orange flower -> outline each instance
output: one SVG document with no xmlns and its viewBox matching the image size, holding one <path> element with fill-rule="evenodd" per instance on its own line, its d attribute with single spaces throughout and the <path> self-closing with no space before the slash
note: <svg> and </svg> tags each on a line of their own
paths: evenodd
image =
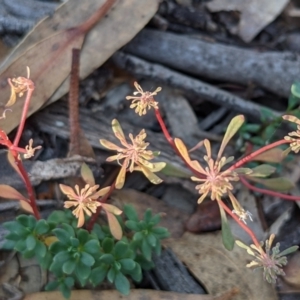
<svg viewBox="0 0 300 300">
<path fill-rule="evenodd" d="M 11 88 L 11 93 L 10 98 L 6 104 L 5 107 L 8 107 L 13 105 L 16 101 L 17 94 L 20 97 L 22 97 L 24 93 L 28 91 L 29 90 L 34 90 L 34 85 L 33 81 L 29 79 L 30 74 L 30 70 L 28 66 L 27 68 L 27 78 L 23 77 L 14 78 L 12 79 L 8 79 L 8 82 Z"/>
<path fill-rule="evenodd" d="M 127 96 L 126 99 L 128 100 L 132 100 L 132 102 L 130 106 L 130 108 L 135 108 L 135 112 L 141 116 L 146 114 L 148 108 L 150 111 L 151 107 L 158 109 L 158 104 L 159 103 L 154 100 L 153 96 L 157 95 L 158 92 L 162 90 L 162 89 L 163 88 L 159 87 L 153 92 L 147 92 L 149 91 L 144 92 L 140 85 L 136 82 L 134 82 L 134 84 L 137 90 L 132 94 L 136 95 L 141 94 L 140 96 Z"/>
<path fill-rule="evenodd" d="M 152 160 L 155 156 L 153 152 L 145 149 L 150 145 L 143 140 L 146 138 L 146 133 L 144 129 L 134 138 L 132 134 L 129 134 L 129 136 L 131 143 L 127 142 L 122 129 L 118 121 L 115 118 L 112 122 L 112 128 L 115 135 L 119 140 L 123 147 L 118 146 L 106 140 L 102 139 L 101 138 L 100 142 L 103 146 L 111 150 L 117 151 L 118 155 L 114 155 L 107 158 L 109 162 L 117 160 L 119 164 L 122 159 L 121 169 L 118 175 L 116 182 L 116 188 L 120 190 L 123 186 L 125 181 L 125 175 L 127 170 L 131 172 L 136 171 L 140 171 L 154 184 L 158 184 L 163 181 L 157 176 L 153 173 L 161 171 L 165 167 L 166 163 L 162 162 L 154 163 L 150 163 L 149 160 Z"/>
<path fill-rule="evenodd" d="M 245 221 L 246 218 L 251 216 L 251 214 L 245 211 L 232 193 L 233 187 L 232 182 L 239 181 L 239 173 L 252 173 L 251 169 L 242 168 L 233 170 L 228 169 L 223 171 L 221 169 L 235 158 L 231 157 L 227 158 L 222 155 L 226 145 L 242 124 L 244 120 L 244 116 L 237 116 L 230 123 L 225 134 L 216 159 L 215 161 L 211 156 L 212 156 L 210 141 L 205 139 L 203 143 L 207 153 L 204 157 L 205 162 L 207 163 L 207 167 L 203 167 L 199 162 L 190 158 L 187 148 L 181 140 L 177 138 L 173 139 L 178 150 L 187 163 L 200 175 L 198 176 L 192 176 L 191 179 L 201 183 L 196 186 L 196 188 L 201 196 L 198 200 L 199 205 L 209 194 L 211 199 L 220 201 L 222 197 L 227 196 L 230 198 L 234 209 L 233 212 L 239 216 L 241 220 Z"/>
<path fill-rule="evenodd" d="M 65 208 L 69 208 L 74 206 L 77 207 L 73 210 L 73 214 L 78 218 L 78 222 L 77 227 L 82 227 L 84 223 L 85 219 L 84 217 L 84 213 L 90 216 L 94 213 L 96 213 L 97 207 L 102 205 L 97 199 L 105 195 L 109 191 L 110 187 L 106 187 L 98 191 L 99 185 L 95 185 L 91 187 L 89 184 L 86 184 L 85 187 L 80 190 L 78 185 L 75 185 L 75 191 L 70 187 L 63 184 L 59 184 L 60 188 L 62 191 L 70 200 L 65 201 L 64 206 Z"/>
</svg>

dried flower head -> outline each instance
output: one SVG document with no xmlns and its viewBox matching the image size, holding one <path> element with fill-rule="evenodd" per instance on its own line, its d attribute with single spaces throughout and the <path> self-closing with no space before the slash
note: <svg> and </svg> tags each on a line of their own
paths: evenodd
<svg viewBox="0 0 300 300">
<path fill-rule="evenodd" d="M 203 143 L 207 153 L 204 157 L 205 162 L 207 163 L 207 167 L 203 167 L 198 161 L 191 160 L 188 151 L 183 142 L 179 139 L 174 140 L 176 146 L 181 155 L 190 166 L 192 168 L 200 175 L 198 176 L 192 176 L 191 179 L 201 183 L 195 187 L 201 195 L 197 202 L 200 203 L 210 194 L 210 198 L 213 200 L 220 200 L 224 196 L 229 196 L 235 211 L 240 215 L 243 210 L 232 193 L 233 188 L 232 181 L 239 181 L 239 173 L 250 173 L 251 169 L 236 169 L 234 170 L 228 169 L 224 171 L 221 170 L 225 165 L 233 160 L 233 157 L 225 158 L 227 157 L 222 156 L 224 150 L 228 142 L 240 127 L 244 120 L 244 116 L 237 116 L 230 123 L 225 134 L 216 159 L 215 161 L 212 156 L 211 146 L 209 140 L 205 139 Z"/>
<path fill-rule="evenodd" d="M 284 115 L 282 118 L 285 120 L 287 120 L 296 124 L 297 124 L 297 130 L 292 132 L 288 133 L 288 136 L 285 136 L 284 139 L 288 141 L 290 141 L 290 148 L 293 152 L 298 153 L 300 150 L 300 121 L 297 117 L 290 115 Z"/>
<path fill-rule="evenodd" d="M 33 147 L 33 139 L 31 139 L 30 138 L 29 143 L 25 148 L 26 152 L 23 157 L 26 159 L 30 158 L 34 156 L 35 151 L 42 148 L 42 146 L 38 146 L 33 148 L 32 145 Z"/>
<path fill-rule="evenodd" d="M 235 214 L 240 218 L 238 219 L 244 222 L 244 224 L 247 224 L 246 221 L 249 217 L 250 221 L 253 221 L 252 216 L 252 215 L 249 211 L 245 211 L 244 209 L 240 207 L 239 209 L 235 209 L 231 212 Z"/>
<path fill-rule="evenodd" d="M 136 82 L 134 82 L 135 88 L 138 90 L 133 93 L 135 96 L 127 96 L 126 99 L 128 100 L 132 100 L 132 104 L 131 102 L 130 108 L 135 108 L 135 112 L 141 116 L 146 114 L 148 108 L 150 111 L 151 107 L 158 109 L 158 104 L 159 103 L 154 100 L 153 96 L 157 95 L 158 92 L 162 90 L 162 89 L 163 88 L 159 87 L 153 92 L 146 91 L 144 92 L 140 85 Z M 136 95 L 140 94 L 140 96 L 136 96 Z"/>
<path fill-rule="evenodd" d="M 19 77 L 11 79 L 9 77 L 8 82 L 11 88 L 11 93 L 10 98 L 6 104 L 5 106 L 7 107 L 11 106 L 16 102 L 16 98 L 17 96 L 22 97 L 26 91 L 27 92 L 29 90 L 34 90 L 34 85 L 33 81 L 29 79 L 30 74 L 30 70 L 27 66 L 27 78 L 23 77 Z"/>
<path fill-rule="evenodd" d="M 98 206 L 101 206 L 101 203 L 96 200 L 101 197 L 108 193 L 110 187 L 106 187 L 98 191 L 99 185 L 90 186 L 89 184 L 86 184 L 84 188 L 80 189 L 78 185 L 75 185 L 75 190 L 67 185 L 60 184 L 60 189 L 70 200 L 65 201 L 64 206 L 65 208 L 76 207 L 73 211 L 73 215 L 74 215 L 78 218 L 78 222 L 77 227 L 82 227 L 85 221 L 84 214 L 86 214 L 89 216 L 96 212 Z"/>
<path fill-rule="evenodd" d="M 281 252 L 280 252 L 279 248 L 280 244 L 278 242 L 275 247 L 271 248 L 273 242 L 276 235 L 271 234 L 270 239 L 266 240 L 265 247 L 265 252 L 262 248 L 264 244 L 263 241 L 259 247 L 253 244 L 249 247 L 240 241 L 236 241 L 237 245 L 247 250 L 247 253 L 255 257 L 255 260 L 251 261 L 246 267 L 253 268 L 263 268 L 263 275 L 266 280 L 270 283 L 276 283 L 277 275 L 282 276 L 286 274 L 284 272 L 281 267 L 287 264 L 287 259 L 285 255 L 295 252 L 298 248 L 298 246 L 293 246 Z"/>
<path fill-rule="evenodd" d="M 123 187 L 125 180 L 125 175 L 127 170 L 131 172 L 135 171 L 139 171 L 143 172 L 146 177 L 154 184 L 158 184 L 163 181 L 157 176 L 153 173 L 161 171 L 166 165 L 164 162 L 152 163 L 148 160 L 152 160 L 155 156 L 153 152 L 145 149 L 150 145 L 144 141 L 146 137 L 146 133 L 144 129 L 135 137 L 130 133 L 129 136 L 131 143 L 127 142 L 122 129 L 118 121 L 115 118 L 112 122 L 112 128 L 115 135 L 119 140 L 123 147 L 121 147 L 103 139 L 100 140 L 100 142 L 104 147 L 118 152 L 118 154 L 107 158 L 107 161 L 112 161 L 117 160 L 120 165 L 121 163 L 121 169 L 118 175 L 116 182 L 116 188 L 119 189 Z M 122 164 L 119 160 L 123 160 Z"/>
<path fill-rule="evenodd" d="M 4 110 L 1 117 L 0 118 L 1 119 L 5 119 L 6 117 L 7 110 L 8 111 L 12 112 L 12 110 L 10 109 L 4 109 Z"/>
</svg>

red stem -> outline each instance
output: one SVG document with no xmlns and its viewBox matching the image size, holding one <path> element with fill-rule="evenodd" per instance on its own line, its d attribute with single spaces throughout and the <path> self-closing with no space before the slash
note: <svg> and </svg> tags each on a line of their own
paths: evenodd
<svg viewBox="0 0 300 300">
<path fill-rule="evenodd" d="M 218 201 L 218 202 L 227 213 L 239 224 L 239 226 L 243 228 L 248 234 L 251 238 L 256 247 L 258 247 L 258 249 L 261 249 L 261 246 L 252 230 L 245 224 L 240 220 L 239 220 L 238 216 L 233 213 L 225 204 L 223 201 L 219 200 Z"/>
<path fill-rule="evenodd" d="M 94 225 L 96 221 L 97 220 L 102 208 L 100 205 L 97 209 L 96 213 L 92 215 L 92 216 L 88 224 L 87 225 L 87 230 L 90 232 L 93 228 Z M 114 181 L 110 188 L 110 189 L 106 195 L 102 198 L 100 199 L 102 200 L 98 202 L 105 203 L 110 196 L 113 191 L 115 188 L 116 181 Z"/>
<path fill-rule="evenodd" d="M 189 163 L 188 163 L 178 150 L 173 140 L 173 139 L 168 131 L 160 113 L 159 109 L 155 109 L 155 114 L 158 121 L 160 125 L 166 139 L 179 157 L 180 157 L 187 167 L 199 178 L 204 178 L 203 174 L 200 173 L 191 167 Z"/>
<path fill-rule="evenodd" d="M 17 147 L 19 143 L 24 127 L 28 111 L 30 102 L 34 89 L 34 85 L 32 81 L 31 80 L 32 85 L 32 87 L 28 88 L 24 105 L 21 118 L 20 125 L 19 125 L 17 133 L 13 143 L 14 146 Z M 28 79 L 29 80 L 30 82 L 30 79 Z"/>
<path fill-rule="evenodd" d="M 241 182 L 249 189 L 254 191 L 257 192 L 273 196 L 282 198 L 286 200 L 296 201 L 300 201 L 300 197 L 298 196 L 294 196 L 285 194 L 270 190 L 267 189 L 259 188 L 249 183 L 244 177 L 240 177 Z"/>
<path fill-rule="evenodd" d="M 233 170 L 240 167 L 246 163 L 250 161 L 260 154 L 278 146 L 284 144 L 290 143 L 291 142 L 284 139 L 283 139 L 281 140 L 280 140 L 265 146 L 259 149 L 243 158 L 238 161 L 233 165 L 229 168 L 229 170 Z"/>
</svg>

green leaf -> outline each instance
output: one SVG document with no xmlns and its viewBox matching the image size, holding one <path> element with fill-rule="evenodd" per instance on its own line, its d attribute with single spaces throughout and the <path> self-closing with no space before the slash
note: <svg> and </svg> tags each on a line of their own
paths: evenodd
<svg viewBox="0 0 300 300">
<path fill-rule="evenodd" d="M 170 176 L 180 178 L 189 178 L 191 177 L 191 173 L 187 171 L 180 167 L 180 168 L 173 165 L 169 163 L 166 163 L 166 165 L 161 171 L 161 173 L 167 176 Z"/>
<path fill-rule="evenodd" d="M 103 254 L 99 259 L 99 261 L 106 264 L 111 265 L 115 260 L 112 254 Z"/>
<path fill-rule="evenodd" d="M 49 225 L 46 220 L 41 219 L 41 220 L 38 221 L 35 227 L 35 231 L 38 235 L 42 235 L 47 233 L 49 229 Z"/>
<path fill-rule="evenodd" d="M 129 295 L 130 289 L 130 284 L 127 278 L 120 272 L 119 271 L 116 275 L 114 283 L 117 290 L 124 295 Z"/>
<path fill-rule="evenodd" d="M 266 164 L 262 164 L 252 169 L 252 173 L 248 174 L 248 176 L 253 177 L 267 177 L 274 173 L 276 170 L 276 168 L 272 166 Z"/>
<path fill-rule="evenodd" d="M 86 252 L 82 252 L 81 255 L 80 261 L 85 265 L 89 267 L 93 266 L 95 262 L 95 258 L 94 260 L 93 256 Z"/>
<path fill-rule="evenodd" d="M 27 250 L 26 241 L 27 240 L 22 240 L 24 239 L 20 240 L 15 244 L 14 249 L 19 252 L 21 252 L 25 251 L 26 248 Z"/>
<path fill-rule="evenodd" d="M 94 176 L 92 171 L 86 163 L 83 163 L 81 167 L 81 176 L 85 182 L 91 186 L 93 186 L 95 185 L 95 181 Z"/>
<path fill-rule="evenodd" d="M 153 226 L 157 225 L 160 221 L 160 219 L 161 219 L 159 214 L 157 214 L 152 217 L 150 222 L 152 226 Z"/>
<path fill-rule="evenodd" d="M 291 91 L 292 95 L 298 98 L 300 98 L 300 82 L 297 81 L 293 83 L 291 87 Z"/>
<path fill-rule="evenodd" d="M 156 228 L 152 228 L 151 232 L 159 239 L 161 239 L 169 237 L 170 235 L 169 231 L 166 228 L 162 227 L 154 227 Z"/>
<path fill-rule="evenodd" d="M 111 267 L 108 272 L 107 274 L 107 278 L 110 283 L 113 283 L 115 279 L 116 273 L 115 269 L 112 267 Z"/>
<path fill-rule="evenodd" d="M 155 247 L 156 245 L 157 240 L 155 236 L 151 233 L 149 234 L 148 234 L 146 238 L 149 245 L 151 245 L 151 247 Z"/>
<path fill-rule="evenodd" d="M 28 236 L 29 232 L 26 228 L 19 223 L 15 221 L 8 221 L 10 222 L 5 222 L 3 225 L 6 229 L 13 233 L 17 234 L 18 235 L 22 238 L 26 238 Z"/>
<path fill-rule="evenodd" d="M 75 234 L 74 229 L 71 225 L 64 223 L 60 226 L 62 226 L 62 230 L 63 228 L 69 235 L 69 237 L 75 237 Z"/>
<path fill-rule="evenodd" d="M 3 244 L 1 248 L 0 246 L 0 250 L 13 250 L 16 244 L 16 242 L 11 240 L 5 240 L 4 244 Z"/>
<path fill-rule="evenodd" d="M 91 233 L 93 235 L 97 237 L 100 241 L 104 239 L 105 238 L 105 234 L 102 229 L 100 225 L 99 224 L 95 224 Z"/>
<path fill-rule="evenodd" d="M 32 250 L 27 250 L 27 249 L 23 252 L 22 253 L 23 258 L 28 259 L 33 258 L 35 254 L 36 253 Z"/>
<path fill-rule="evenodd" d="M 136 263 L 135 267 L 132 271 L 128 272 L 133 280 L 137 282 L 140 282 L 142 279 L 142 271 L 141 267 L 139 263 Z M 148 262 L 147 260 L 148 268 L 149 266 L 148 270 L 150 270 L 154 266 L 153 262 Z M 146 267 L 145 270 L 147 269 Z"/>
<path fill-rule="evenodd" d="M 114 242 L 112 238 L 105 238 L 102 243 L 103 251 L 106 253 L 110 253 L 112 250 L 114 246 Z"/>
<path fill-rule="evenodd" d="M 41 258 L 45 257 L 47 252 L 47 248 L 46 248 L 45 244 L 38 240 L 36 240 L 35 253 L 37 257 L 41 257 Z"/>
<path fill-rule="evenodd" d="M 129 220 L 128 219 L 125 223 L 125 226 L 131 230 L 134 231 L 138 231 L 140 230 L 139 225 L 139 223 L 135 221 Z"/>
<path fill-rule="evenodd" d="M 258 155 L 251 160 L 256 161 L 260 161 L 272 163 L 280 163 L 283 159 L 284 158 L 283 154 L 283 150 L 282 150 L 279 148 L 273 148 L 269 150 L 262 153 Z"/>
<path fill-rule="evenodd" d="M 226 249 L 230 251 L 233 249 L 235 241 L 233 236 L 227 219 L 226 214 L 223 208 L 222 208 L 220 204 L 219 207 L 221 216 L 222 228 L 222 238 L 223 244 Z"/>
<path fill-rule="evenodd" d="M 64 211 L 55 211 L 53 212 L 48 216 L 47 220 L 48 222 L 52 222 L 58 224 L 62 223 L 66 221 L 66 215 Z"/>
<path fill-rule="evenodd" d="M 49 248 L 51 252 L 53 252 L 55 254 L 59 253 L 59 252 L 67 250 L 68 246 L 67 245 L 62 243 L 63 242 L 55 242 L 51 244 Z"/>
<path fill-rule="evenodd" d="M 137 213 L 134 207 L 130 204 L 126 204 L 124 207 L 124 212 L 127 218 L 130 220 L 138 222 L 139 221 Z"/>
<path fill-rule="evenodd" d="M 69 299 L 71 295 L 71 290 L 66 284 L 62 283 L 59 285 L 59 289 L 64 297 L 67 299 Z"/>
<path fill-rule="evenodd" d="M 73 247 L 77 248 L 79 245 L 79 240 L 77 238 L 71 237 L 70 238 L 70 245 Z"/>
<path fill-rule="evenodd" d="M 71 259 L 67 261 L 63 264 L 62 268 L 63 272 L 70 275 L 71 274 L 72 274 L 76 266 L 76 261 L 72 259 Z"/>
<path fill-rule="evenodd" d="M 140 241 L 144 238 L 144 234 L 141 232 L 136 232 L 133 237 L 133 241 Z"/>
<path fill-rule="evenodd" d="M 151 256 L 152 252 L 151 247 L 148 243 L 145 237 L 142 242 L 141 249 L 142 253 L 146 259 L 150 261 L 151 260 Z"/>
<path fill-rule="evenodd" d="M 36 240 L 34 236 L 33 235 L 29 235 L 26 240 L 26 246 L 29 251 L 33 250 L 35 248 L 36 244 Z"/>
<path fill-rule="evenodd" d="M 116 257 L 120 258 L 125 256 L 129 249 L 129 247 L 128 243 L 127 243 L 123 241 L 118 241 L 115 245 L 114 252 Z"/>
<path fill-rule="evenodd" d="M 283 256 L 288 255 L 298 250 L 299 248 L 299 246 L 292 246 L 288 248 L 279 253 L 278 257 L 279 255 L 280 257 Z"/>
<path fill-rule="evenodd" d="M 77 232 L 77 236 L 81 245 L 83 245 L 88 241 L 89 237 L 89 233 L 88 231 L 83 229 L 79 229 Z"/>
<path fill-rule="evenodd" d="M 17 234 L 13 232 L 8 233 L 5 237 L 6 241 L 7 240 L 17 241 L 20 240 L 20 236 Z"/>
<path fill-rule="evenodd" d="M 96 268 L 91 271 L 90 280 L 93 285 L 96 286 L 102 282 L 105 278 L 107 274 L 108 267 L 106 265 L 102 265 Z"/>
<path fill-rule="evenodd" d="M 74 278 L 73 278 L 69 276 L 64 279 L 64 283 L 65 283 L 67 287 L 72 288 L 73 287 L 75 282 L 74 283 Z"/>
<path fill-rule="evenodd" d="M 98 240 L 94 239 L 92 240 L 91 240 L 86 243 L 85 244 L 83 248 L 83 250 L 91 254 L 99 254 L 100 252 L 100 245 Z"/>
<path fill-rule="evenodd" d="M 61 228 L 57 228 L 52 231 L 57 238 L 58 238 L 60 242 L 65 244 L 69 243 L 70 237 L 69 233 L 65 230 Z"/>
<path fill-rule="evenodd" d="M 47 251 L 45 256 L 43 258 L 39 259 L 39 263 L 42 269 L 47 270 L 45 269 L 49 269 L 49 267 L 51 264 L 53 260 L 53 258 L 50 252 L 48 251 Z"/>
<path fill-rule="evenodd" d="M 286 178 L 280 177 L 268 179 L 264 179 L 252 177 L 248 177 L 248 176 L 246 177 L 252 181 L 259 183 L 263 185 L 269 189 L 271 189 L 275 191 L 287 191 L 293 188 L 294 188 L 294 184 L 289 180 Z"/>
<path fill-rule="evenodd" d="M 76 266 L 75 271 L 76 276 L 81 283 L 82 284 L 89 276 L 91 272 L 91 268 L 90 267 L 83 264 L 84 263 L 79 262 Z"/>
<path fill-rule="evenodd" d="M 222 155 L 225 148 L 230 140 L 235 134 L 237 132 L 244 122 L 245 119 L 243 115 L 238 115 L 232 119 L 228 126 L 224 136 L 218 153 L 218 157 L 219 159 Z"/>
<path fill-rule="evenodd" d="M 262 107 L 260 111 L 260 117 L 262 122 L 265 123 L 265 122 L 273 120 L 275 117 L 273 113 L 270 109 L 266 107 Z"/>
<path fill-rule="evenodd" d="M 252 124 L 247 123 L 249 124 L 245 124 L 244 130 L 251 133 L 256 133 L 261 129 L 261 125 L 260 124 L 256 124 L 250 123 Z"/>
<path fill-rule="evenodd" d="M 128 258 L 124 258 L 124 259 L 119 260 L 119 262 L 124 270 L 129 271 L 133 270 L 135 268 L 136 262 L 132 259 Z"/>
<path fill-rule="evenodd" d="M 152 217 L 152 210 L 148 208 L 145 212 L 144 214 L 144 218 L 143 218 L 146 223 L 149 223 Z"/>
<path fill-rule="evenodd" d="M 67 251 L 63 251 L 61 252 L 60 252 L 54 256 L 53 260 L 56 262 L 60 263 L 64 263 L 66 261 L 71 259 L 70 253 Z"/>
</svg>

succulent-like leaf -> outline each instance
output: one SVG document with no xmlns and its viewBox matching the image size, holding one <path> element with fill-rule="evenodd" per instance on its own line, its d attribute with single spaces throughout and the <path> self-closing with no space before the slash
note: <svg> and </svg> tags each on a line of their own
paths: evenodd
<svg viewBox="0 0 300 300">
<path fill-rule="evenodd" d="M 112 122 L 112 129 L 114 133 L 118 139 L 122 139 L 125 140 L 125 136 L 121 126 L 119 122 L 115 119 L 113 119 Z"/>
<path fill-rule="evenodd" d="M 222 230 L 222 238 L 223 244 L 226 249 L 230 251 L 233 249 L 234 245 L 234 238 L 232 234 L 231 229 L 228 222 L 225 211 L 224 210 L 220 204 L 219 205 L 220 212 L 221 216 Z"/>
<path fill-rule="evenodd" d="M 89 167 L 86 163 L 83 163 L 81 167 L 81 176 L 85 182 L 91 186 L 93 186 L 95 185 L 95 181 L 92 170 Z"/>
<path fill-rule="evenodd" d="M 32 213 L 30 214 L 34 214 L 33 210 L 31 206 L 28 201 L 26 201 L 20 200 L 20 207 L 27 212 Z"/>
<path fill-rule="evenodd" d="M 262 164 L 252 169 L 253 172 L 251 174 L 247 174 L 248 176 L 255 177 L 267 177 L 274 173 L 276 170 L 276 168 L 267 164 Z"/>
<path fill-rule="evenodd" d="M 122 238 L 123 232 L 122 234 L 122 229 L 117 219 L 114 214 L 111 213 L 107 211 L 106 212 L 108 220 L 109 226 L 111 233 L 115 239 L 119 240 Z"/>
<path fill-rule="evenodd" d="M 218 158 L 220 158 L 221 157 L 224 150 L 230 140 L 236 133 L 242 125 L 243 124 L 245 119 L 243 115 L 238 115 L 232 119 L 228 126 L 224 136 L 218 153 Z"/>
<path fill-rule="evenodd" d="M 153 170 L 150 170 L 150 169 L 143 166 L 140 166 L 141 170 L 148 180 L 153 184 L 160 184 L 162 181 L 162 179 L 160 178 L 151 171 Z"/>
<path fill-rule="evenodd" d="M 102 203 L 101 204 L 101 205 L 105 211 L 106 211 L 115 215 L 118 215 L 122 214 L 122 210 L 121 210 L 115 206 L 110 204 Z"/>
<path fill-rule="evenodd" d="M 252 160 L 257 161 L 267 162 L 272 163 L 279 163 L 283 160 L 285 156 L 283 154 L 284 151 L 279 148 L 273 148 L 271 149 L 266 151 L 254 157 Z"/>
<path fill-rule="evenodd" d="M 6 198 L 14 200 L 20 200 L 27 201 L 27 199 L 20 193 L 15 189 L 12 187 L 8 185 L 2 184 L 0 184 L 0 197 Z"/>
<path fill-rule="evenodd" d="M 294 188 L 294 184 L 289 180 L 287 178 L 281 177 L 267 179 L 263 179 L 249 176 L 247 178 L 255 182 L 259 183 L 272 190 L 279 191 L 287 191 L 293 188 Z"/>
<path fill-rule="evenodd" d="M 117 177 L 115 186 L 117 190 L 118 189 L 120 189 L 124 186 L 125 180 L 126 170 L 126 166 L 127 165 L 123 164 Z"/>
<path fill-rule="evenodd" d="M 115 277 L 114 283 L 117 290 L 124 295 L 129 295 L 130 289 L 130 284 L 127 278 L 120 272 L 118 272 Z"/>
</svg>

